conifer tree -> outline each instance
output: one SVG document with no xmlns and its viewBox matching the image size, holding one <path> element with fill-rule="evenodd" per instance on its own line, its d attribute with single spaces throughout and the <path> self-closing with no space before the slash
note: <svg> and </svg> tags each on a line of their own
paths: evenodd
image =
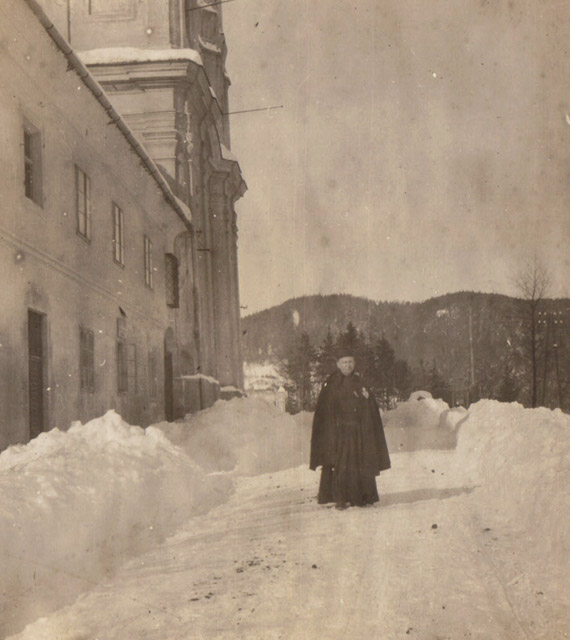
<svg viewBox="0 0 570 640">
<path fill-rule="evenodd" d="M 341 350 L 350 351 L 356 355 L 360 349 L 361 345 L 360 337 L 356 328 L 351 321 L 347 325 L 346 330 L 338 336 L 336 343 L 337 352 L 338 354 Z"/>
<path fill-rule="evenodd" d="M 376 375 L 375 374 L 376 383 L 388 402 L 394 391 L 394 380 L 395 352 L 388 340 L 382 335 L 376 345 L 374 350 Z"/>
<path fill-rule="evenodd" d="M 317 383 L 322 384 L 327 378 L 331 374 L 335 371 L 336 354 L 335 353 L 335 340 L 329 325 L 326 336 L 318 350 L 316 358 L 315 377 Z"/>
<path fill-rule="evenodd" d="M 316 360 L 316 352 L 311 343 L 308 332 L 304 331 L 297 334 L 287 350 L 286 359 L 284 365 L 284 373 L 293 384 L 297 403 L 298 410 L 311 411 L 314 407 L 313 379 Z"/>
<path fill-rule="evenodd" d="M 353 323 L 349 321 L 345 331 L 338 336 L 335 347 L 337 358 L 343 351 L 352 353 L 356 360 L 356 366 L 357 370 L 364 378 L 367 383 L 373 388 L 373 383 L 375 375 L 374 362 L 374 355 L 363 334 L 359 332 Z"/>
<path fill-rule="evenodd" d="M 396 399 L 402 400 L 407 399 L 412 391 L 413 381 L 413 375 L 408 363 L 404 360 L 399 359 L 395 361 L 394 370 L 394 386 Z"/>
<path fill-rule="evenodd" d="M 447 402 L 451 402 L 451 390 L 448 383 L 445 380 L 438 369 L 437 364 L 434 359 L 431 369 L 430 368 L 428 375 L 428 384 L 426 390 L 430 392 L 435 399 L 442 399 Z"/>
</svg>

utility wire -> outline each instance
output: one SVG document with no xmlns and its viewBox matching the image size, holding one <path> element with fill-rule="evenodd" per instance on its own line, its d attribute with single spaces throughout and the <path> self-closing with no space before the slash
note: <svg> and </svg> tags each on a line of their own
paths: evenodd
<svg viewBox="0 0 570 640">
<path fill-rule="evenodd" d="M 237 111 L 225 113 L 222 115 L 231 115 L 245 113 L 264 111 L 266 111 L 274 109 L 279 109 L 283 108 L 283 104 L 278 106 L 274 106 L 262 108 L 257 108 Z M 231 0 L 227 0 L 225 1 L 229 1 Z"/>
<path fill-rule="evenodd" d="M 229 2 L 236 1 L 234 0 L 220 0 L 216 2 L 215 2 L 202 6 L 192 7 L 194 8 L 187 9 L 187 12 L 198 10 L 205 9 L 209 7 L 218 5 L 223 4 Z"/>
</svg>

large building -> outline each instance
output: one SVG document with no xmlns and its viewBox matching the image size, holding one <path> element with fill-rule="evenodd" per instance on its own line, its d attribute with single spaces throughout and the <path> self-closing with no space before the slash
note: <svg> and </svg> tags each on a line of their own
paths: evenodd
<svg viewBox="0 0 570 640">
<path fill-rule="evenodd" d="M 240 344 L 235 201 L 246 191 L 238 163 L 230 151 L 227 98 L 229 81 L 225 73 L 225 47 L 219 4 L 165 0 L 1 0 L 0 11 L 0 152 L 4 169 L 0 176 L 0 377 L 0 449 L 54 427 L 67 428 L 72 420 L 87 420 L 113 407 L 131 423 L 146 424 L 209 406 L 219 395 L 244 386 Z"/>
</svg>

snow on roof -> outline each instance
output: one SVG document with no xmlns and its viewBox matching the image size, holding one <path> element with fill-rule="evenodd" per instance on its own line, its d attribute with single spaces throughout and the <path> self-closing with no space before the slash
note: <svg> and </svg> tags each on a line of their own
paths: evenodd
<svg viewBox="0 0 570 640">
<path fill-rule="evenodd" d="M 52 22 L 36 0 L 25 0 L 53 41 L 66 58 L 70 66 L 78 75 L 105 110 L 131 146 L 142 160 L 145 167 L 154 178 L 170 203 L 185 223 L 191 223 L 191 216 L 188 207 L 181 208 L 178 201 L 170 187 L 143 145 L 139 142 L 121 116 L 115 109 L 107 97 L 102 88 L 92 75 L 85 63 L 71 47 Z"/>
<path fill-rule="evenodd" d="M 219 385 L 219 381 L 216 379 L 210 376 L 208 376 L 204 374 L 194 374 L 190 375 L 184 375 L 180 376 L 181 379 L 188 380 L 198 380 L 202 379 L 213 384 Z"/>
<path fill-rule="evenodd" d="M 192 216 L 191 211 L 187 204 L 179 198 L 174 194 L 173 193 L 173 198 L 180 208 L 186 215 L 189 221 L 193 220 L 192 219 Z"/>
<path fill-rule="evenodd" d="M 199 36 L 199 41 L 200 45 L 204 50 L 212 52 L 217 54 L 221 53 L 221 49 L 219 47 L 212 43 L 204 40 L 200 37 Z"/>
<path fill-rule="evenodd" d="M 88 65 L 116 64 L 127 63 L 151 62 L 174 61 L 188 61 L 202 66 L 202 60 L 200 55 L 196 50 L 188 48 L 174 49 L 143 49 L 132 47 L 116 47 L 112 48 L 101 48 L 77 52 L 84 63 Z"/>
</svg>

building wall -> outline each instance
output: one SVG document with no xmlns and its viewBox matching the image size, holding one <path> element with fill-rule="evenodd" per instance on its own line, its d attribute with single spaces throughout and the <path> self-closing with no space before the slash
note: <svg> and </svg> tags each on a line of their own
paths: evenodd
<svg viewBox="0 0 570 640">
<path fill-rule="evenodd" d="M 154 0 L 72 0 L 66 3 L 59 0 L 42 0 L 41 3 L 49 17 L 53 20 L 59 31 L 75 49 L 80 41 L 88 48 L 96 47 L 103 37 L 110 47 L 148 47 L 169 46 L 174 35 L 169 28 L 170 13 L 176 16 L 178 0 L 168 0 L 161 2 Z"/>
<path fill-rule="evenodd" d="M 179 34 L 169 44 L 155 33 L 145 46 L 141 40 L 141 24 L 135 16 L 128 20 L 108 19 L 108 31 L 83 30 L 92 21 L 78 11 L 72 12 L 71 30 L 74 44 L 115 107 L 147 149 L 177 195 L 191 207 L 196 234 L 194 250 L 196 284 L 194 302 L 198 351 L 194 373 L 218 378 L 222 386 L 243 387 L 237 267 L 237 229 L 234 203 L 246 189 L 236 160 L 229 151 L 229 132 L 227 110 L 228 79 L 225 73 L 226 48 L 219 5 L 209 7 L 194 0 L 154 0 L 155 9 L 169 23 L 168 32 Z M 114 27 L 122 32 L 122 46 L 153 50 L 170 59 L 151 60 L 140 50 L 133 59 L 133 50 L 117 48 Z M 137 17 L 147 4 L 144 0 L 138 3 Z"/>
<path fill-rule="evenodd" d="M 56 427 L 66 429 L 72 420 L 86 421 L 113 407 L 132 424 L 146 424 L 165 418 L 164 372 L 165 346 L 173 352 L 174 378 L 186 372 L 196 355 L 194 304 L 195 290 L 193 232 L 168 200 L 131 145 L 68 62 L 23 0 L 3 0 L 0 6 L 0 156 L 3 170 L 0 174 L 0 394 L 0 448 L 29 439 L 28 400 L 28 309 L 44 315 L 45 366 L 43 392 L 45 415 L 44 430 Z M 24 132 L 27 125 L 41 137 L 42 192 L 39 205 L 24 194 Z M 75 165 L 90 177 L 92 235 L 89 243 L 77 233 Z M 94 389 L 82 391 L 80 383 L 80 326 L 94 334 Z M 136 351 L 136 366 L 126 392 L 118 392 L 117 344 L 120 340 Z M 174 253 L 179 259 L 180 303 L 176 310 L 167 305 L 164 255 Z M 113 261 L 113 203 L 119 205 L 125 216 L 125 267 Z M 143 236 L 152 239 L 153 289 L 145 285 Z M 173 409 L 179 414 L 188 409 L 176 398 Z"/>
</svg>

